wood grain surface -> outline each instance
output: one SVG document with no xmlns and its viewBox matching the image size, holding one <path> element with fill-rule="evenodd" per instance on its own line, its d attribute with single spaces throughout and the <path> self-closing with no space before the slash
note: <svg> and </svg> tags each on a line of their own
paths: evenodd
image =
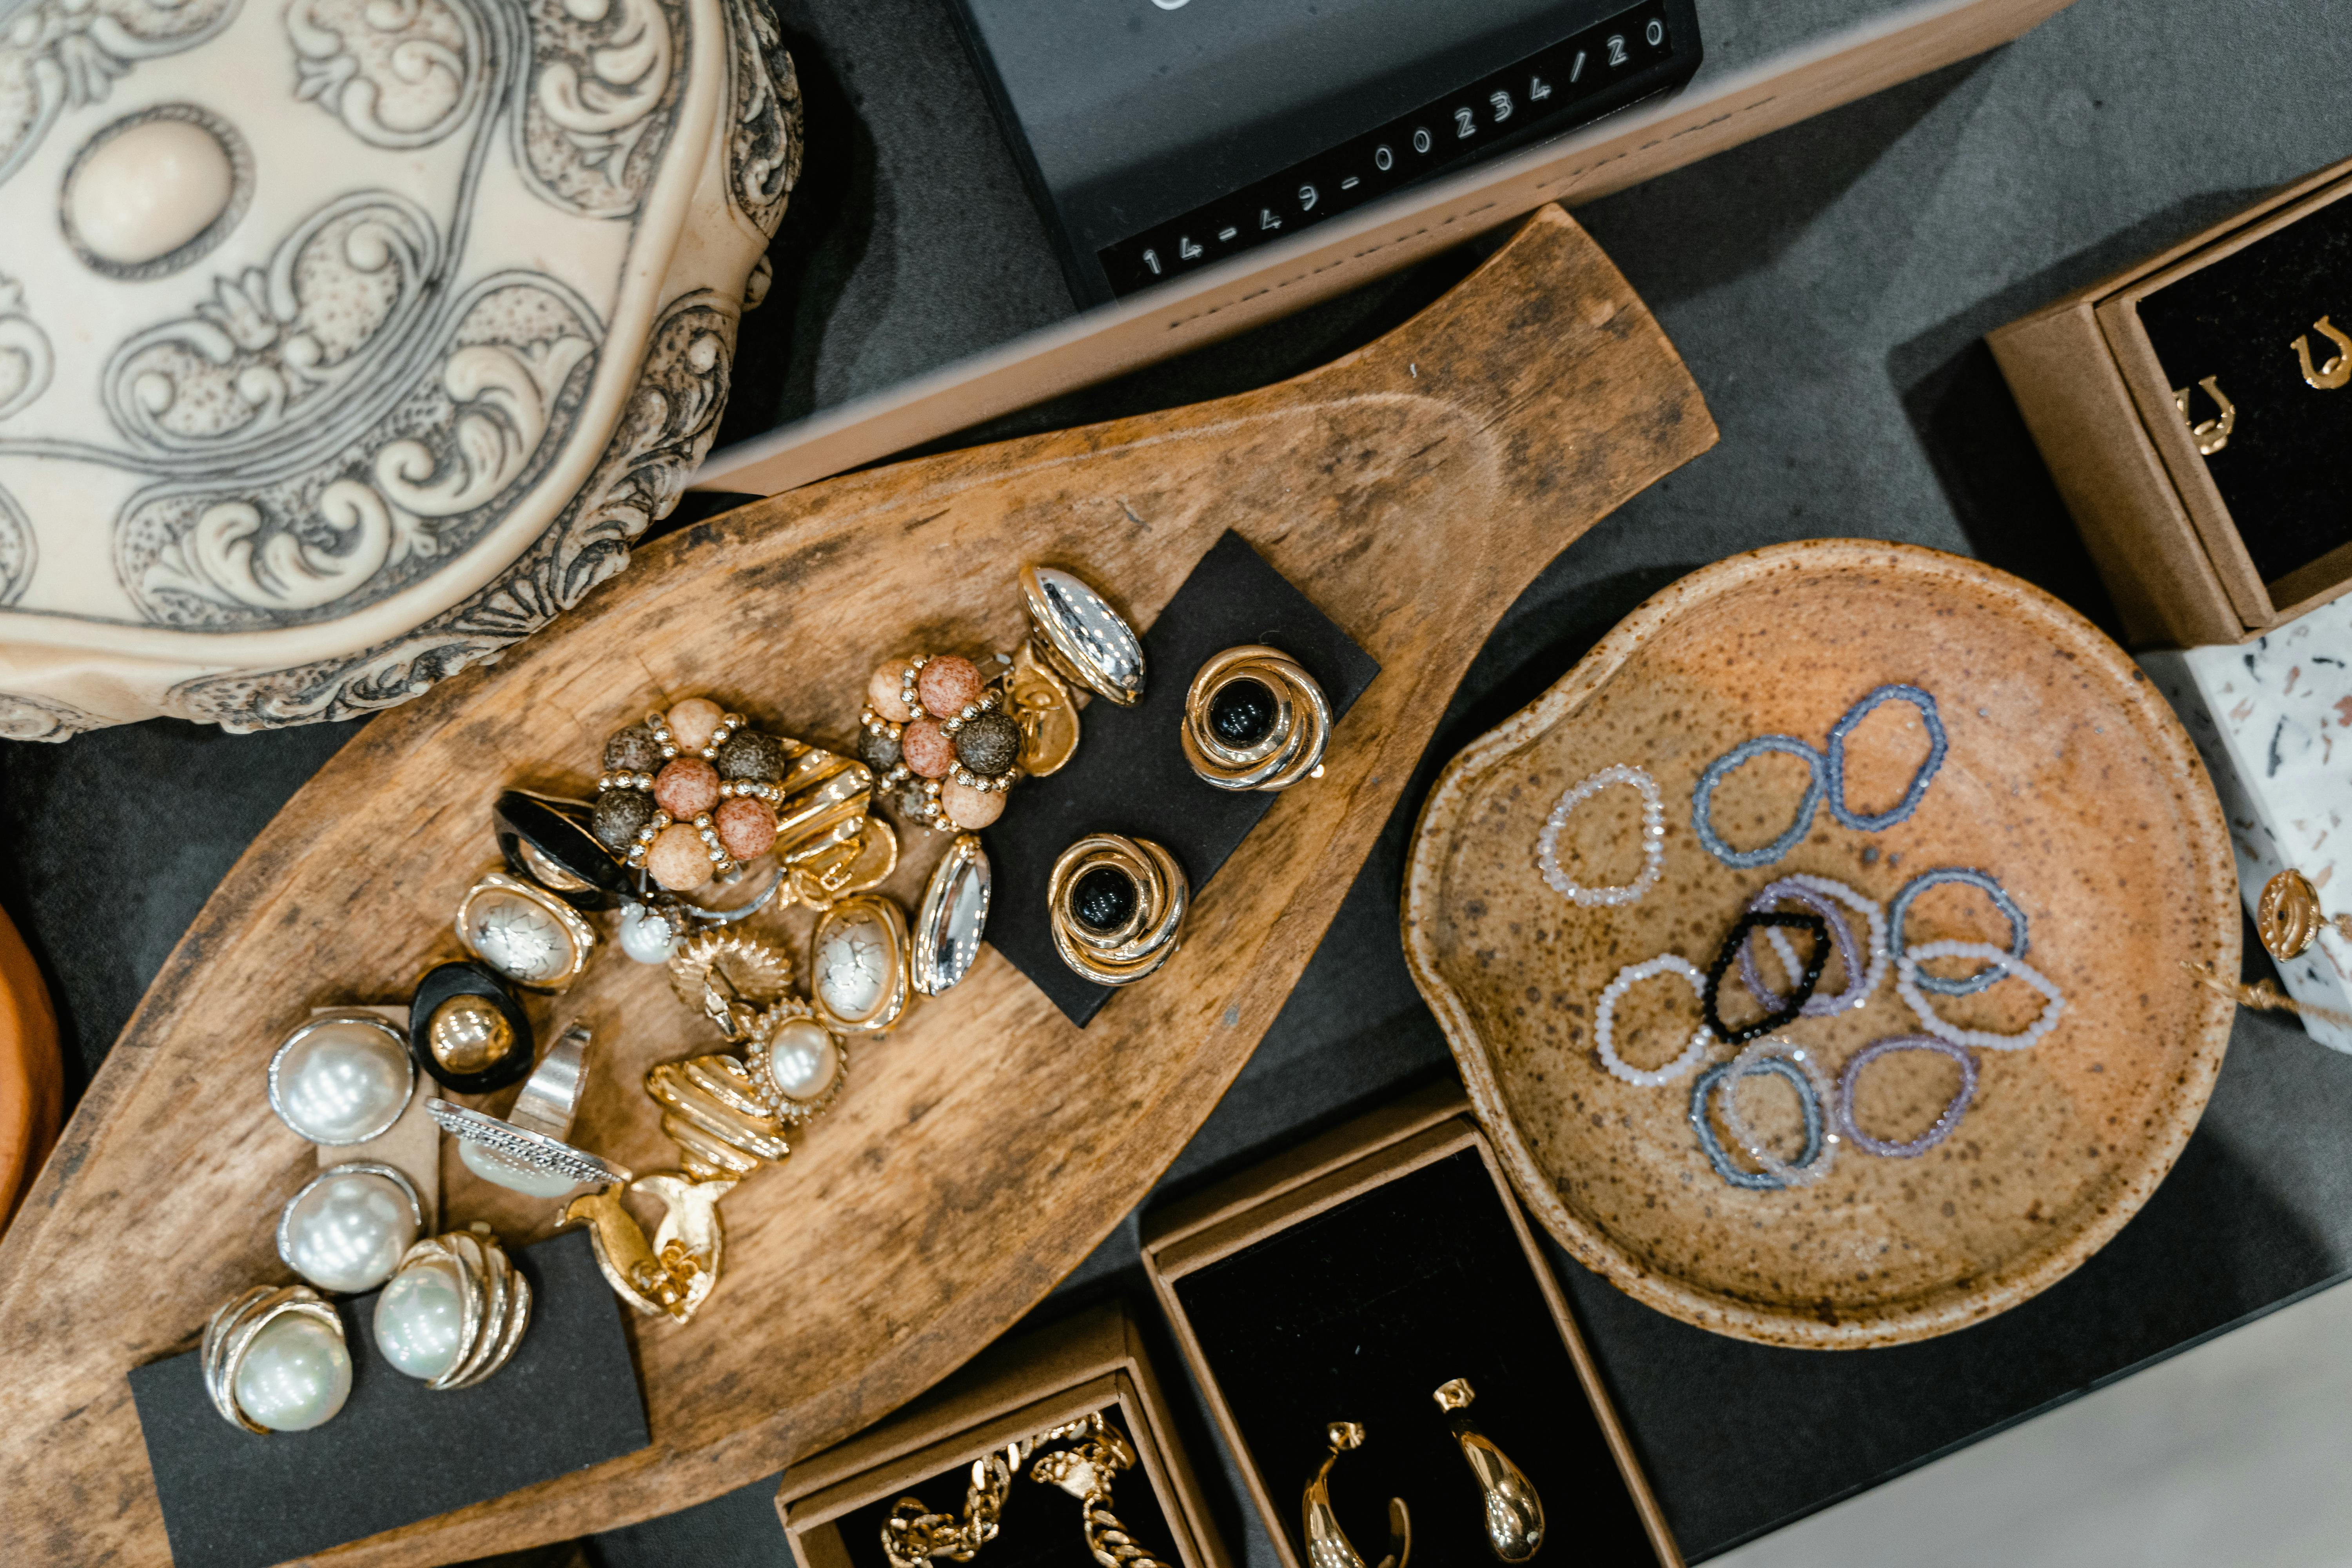
<svg viewBox="0 0 2352 1568">
<path fill-rule="evenodd" d="M 162 1563 L 168 1555 L 124 1371 L 188 1344 L 219 1299 L 282 1273 L 269 1245 L 277 1208 L 315 1163 L 265 1107 L 262 1071 L 274 1038 L 317 1004 L 398 999 L 425 963 L 452 951 L 451 910 L 492 852 L 487 808 L 504 784 L 584 790 L 606 734 L 659 701 L 708 691 L 782 731 L 846 748 L 873 664 L 899 649 L 1011 647 L 1024 629 L 1015 572 L 1026 560 L 1073 565 L 1147 624 L 1222 531 L 1234 527 L 1381 663 L 1383 673 L 1333 734 L 1327 778 L 1287 793 L 1193 907 L 1180 956 L 1078 1030 L 992 951 L 954 993 L 920 1003 L 890 1038 L 856 1047 L 847 1092 L 782 1170 L 761 1172 L 726 1200 L 727 1275 L 693 1324 L 634 1323 L 654 1444 L 640 1454 L 342 1548 L 332 1562 L 386 1565 L 450 1562 L 615 1526 L 706 1500 L 847 1436 L 937 1381 L 1003 1331 L 1111 1231 L 1205 1118 L 1267 1028 L 1321 935 L 1476 648 L 1537 571 L 1597 519 L 1714 441 L 1714 426 L 1675 353 L 1608 259 L 1563 213 L 1547 208 L 1449 297 L 1381 342 L 1300 379 L 1229 400 L 856 474 L 748 507 L 669 538 L 547 633 L 373 721 L 285 808 L 203 910 L 110 1055 L 0 1250 L 0 1363 L 9 1368 L 9 1419 L 0 1430 L 0 1557 L 11 1563 Z M 572 993 L 533 1007 L 544 1038 L 575 1018 L 595 1026 L 598 1054 L 576 1139 L 644 1173 L 676 1164 L 640 1080 L 648 1065 L 716 1043 L 670 995 L 664 974 L 604 952 Z M 444 1152 L 446 1216 L 492 1219 L 512 1242 L 546 1233 L 553 1207 L 483 1185 Z M 915 829 L 893 891 L 908 896 L 944 843 Z"/>
<path fill-rule="evenodd" d="M 1909 546 L 1818 540 L 1739 555 L 1690 575 L 1636 610 L 1543 698 L 1465 750 L 1433 788 L 1414 843 L 1403 909 L 1407 959 L 1450 1040 L 1481 1119 L 1532 1210 L 1574 1256 L 1640 1300 L 1709 1330 L 1770 1344 L 1844 1350 L 1913 1341 L 1967 1326 L 2049 1288 L 2109 1241 L 2160 1183 L 2193 1131 L 2219 1070 L 2235 1007 L 2182 970 L 2184 960 L 2237 975 L 2241 923 L 2237 879 L 2220 804 L 2184 730 L 2129 658 L 2080 616 L 2028 584 L 1981 564 Z M 1592 1041 L 1594 998 L 1623 966 L 1675 952 L 1705 970 L 1747 901 L 1769 882 L 1801 871 L 1839 879 L 1884 908 L 1920 872 L 1951 866 L 1990 872 L 2028 916 L 2028 963 L 2058 985 L 2067 1004 L 2051 1034 L 2027 1049 L 1979 1048 L 1976 1094 L 1948 1138 L 1916 1159 L 1875 1156 L 1848 1141 L 1818 1182 L 1791 1191 L 1740 1191 L 1712 1171 L 1687 1121 L 1695 1079 L 1634 1088 L 1604 1071 Z M 1840 826 L 1828 809 L 1778 863 L 1736 870 L 1706 853 L 1692 829 L 1693 791 L 1703 770 L 1744 739 L 1773 732 L 1824 747 L 1832 726 L 1866 691 L 1899 680 L 1934 695 L 1949 749 L 1911 818 L 1874 834 Z M 1538 876 L 1536 838 L 1556 800 L 1579 781 L 1618 763 L 1647 769 L 1665 804 L 1663 879 L 1637 902 L 1577 907 Z M 1856 1116 L 1864 1132 L 1898 1144 L 1928 1130 L 1962 1080 L 1950 1058 L 1909 1051 L 1877 1059 L 1858 1081 Z M 1844 746 L 1850 802 L 1866 814 L 1897 803 L 1929 747 L 1917 710 L 1892 702 L 1864 720 Z M 1587 801 L 1561 829 L 1559 863 L 1580 886 L 1622 885 L 1640 868 L 1638 796 L 1620 785 Z M 1792 820 L 1809 774 L 1796 759 L 1774 754 L 1732 773 L 1715 793 L 1712 823 L 1736 849 L 1770 844 Z M 1889 976 L 1856 1009 L 1793 1021 L 1778 1032 L 1837 1073 L 1867 1042 L 1921 1030 Z M 1618 1053 L 1644 1070 L 1675 1058 L 1699 1020 L 1689 987 L 1664 975 L 1627 994 L 1614 1020 Z M 1943 886 L 1917 898 L 1901 941 L 2010 942 L 2008 926 L 1980 892 Z M 2012 1035 L 2035 1020 L 2042 998 L 2011 979 L 1973 996 L 1928 998 L 1952 1025 Z M 1795 1142 L 1796 1099 L 1779 1085 L 1743 1091 L 1749 1114 Z M 1759 1016 L 1732 973 L 1723 1014 L 1735 1026 Z M 1819 994 L 1850 984 L 1834 960 Z"/>
</svg>

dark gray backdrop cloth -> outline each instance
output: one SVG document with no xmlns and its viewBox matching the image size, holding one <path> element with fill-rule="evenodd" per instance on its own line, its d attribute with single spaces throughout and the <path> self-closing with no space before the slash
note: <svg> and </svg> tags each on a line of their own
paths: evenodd
<svg viewBox="0 0 2352 1568">
<path fill-rule="evenodd" d="M 1450 1068 L 1442 1038 L 1405 976 L 1394 927 L 1403 837 L 1438 763 L 1536 694 L 1643 597 L 1710 560 L 1782 540 L 1840 534 L 1905 540 L 1979 556 L 2040 584 L 2113 627 L 2105 600 L 1979 337 L 1990 328 L 2227 214 L 2266 189 L 2352 152 L 2340 91 L 2352 76 L 2352 35 L 2329 0 L 2217 8 L 2202 0 L 2084 0 L 2018 43 L 1581 209 L 1688 362 L 1723 432 L 1722 445 L 1608 518 L 1548 569 L 1492 638 L 1289 1005 L 1166 1183 L 1191 1185 Z M 2037 1300 L 1979 1328 L 1913 1347 L 1839 1355 L 1760 1349 L 1704 1333 L 1640 1307 L 1563 1259 L 1560 1270 L 1685 1552 L 1697 1560 L 2352 1271 L 2352 1064 L 2310 1044 L 2292 1024 L 2244 1015 L 2203 1125 L 2151 1204 L 2095 1260 Z M 352 731 L 346 725 L 237 739 L 162 721 L 47 746 L 0 749 L 0 900 L 37 948 L 57 993 L 77 1079 L 101 1057 L 165 954 L 244 844 Z M 1181 403 L 1292 374 L 1403 316 L 1467 264 L 1448 258 L 1237 342 L 999 424 L 997 433 Z M 709 1568 L 787 1562 L 764 1484 L 695 1510 L 598 1538 L 590 1550 L 608 1568 L 696 1560 Z M 1108 1290 L 1142 1299 L 1131 1217 L 1041 1312 Z M 1224 1531 L 1262 1568 L 1271 1550 L 1230 1483 L 1219 1496 Z M 904 103 L 850 84 L 838 107 L 882 127 L 908 121 Z M 1018 202 L 1018 188 L 967 188 L 954 202 Z M 817 188 L 793 221 L 823 225 Z M 1727 33 L 1706 10 L 1710 62 Z M 900 205 L 898 229 L 920 233 L 917 209 Z M 1217 1452 L 1196 1416 L 1194 1451 Z"/>
</svg>

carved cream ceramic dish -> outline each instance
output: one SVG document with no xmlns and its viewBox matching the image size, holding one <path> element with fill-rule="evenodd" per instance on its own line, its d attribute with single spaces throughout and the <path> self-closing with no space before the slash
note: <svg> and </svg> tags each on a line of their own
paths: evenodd
<svg viewBox="0 0 2352 1568">
<path fill-rule="evenodd" d="M 245 730 L 359 714 L 399 701 L 530 632 L 625 563 L 630 542 L 668 509 L 717 429 L 740 313 L 765 289 L 764 257 L 799 166 L 799 90 L 766 0 L 0 0 L 0 736 L 40 740 L 163 713 Z"/>
<path fill-rule="evenodd" d="M 1574 1257 L 1638 1300 L 1700 1327 L 1764 1343 L 1838 1350 L 1914 1341 L 1967 1326 L 2048 1289 L 2110 1240 L 2159 1184 L 2196 1125 L 2221 1065 L 2234 1007 L 2183 969 L 2189 962 L 2237 974 L 2241 921 L 2227 829 L 2210 784 L 2178 721 L 2122 651 L 2080 616 L 2029 585 L 1974 563 L 1906 546 L 1821 540 L 1738 555 L 1685 577 L 1635 610 L 1544 696 L 1450 762 L 1425 805 L 1407 875 L 1402 929 L 1409 965 L 1446 1034 L 1483 1123 L 1530 1210 Z M 1912 904 L 1903 942 L 2031 940 L 2022 958 L 2064 994 L 2053 1028 L 2028 1048 L 1979 1048 L 1957 1126 L 1917 1157 L 1885 1157 L 1847 1142 L 1811 1184 L 1747 1191 L 1712 1170 L 1690 1120 L 1699 1070 L 1736 1053 L 1716 1040 L 1671 1068 L 1700 1010 L 1675 974 L 1645 982 L 1615 1010 L 1615 1047 L 1651 1084 L 1605 1071 L 1597 1039 L 1601 994 L 1622 971 L 1670 953 L 1703 971 L 1759 889 L 1795 873 L 1836 879 L 1884 910 L 1923 872 L 1957 866 L 1996 877 L 2028 921 L 2017 934 L 1983 898 L 1946 888 Z M 1907 820 L 1859 831 L 1824 806 L 1773 862 L 1738 869 L 1703 848 L 1693 828 L 1694 792 L 1712 762 L 1754 736 L 1822 739 L 1857 698 L 1895 681 L 1932 693 L 1948 745 Z M 1889 705 L 1840 742 L 1839 798 L 1864 816 L 1902 799 L 1930 743 L 1912 709 Z M 1808 769 L 1780 755 L 1742 767 L 1713 793 L 1710 823 L 1742 858 L 1807 815 Z M 1948 1057 L 1913 1049 L 1869 1068 L 1853 1105 L 1882 1142 L 1914 1138 L 1951 1101 L 1959 1071 Z M 1923 1029 L 1888 975 L 1851 1005 L 1778 1029 L 1835 1080 L 1870 1043 Z M 1933 1002 L 1946 1023 L 2017 1038 L 2044 1001 L 2014 980 Z M 1664 802 L 1655 878 L 1644 873 L 1643 792 L 1607 788 L 1548 833 L 1556 802 L 1608 768 L 1643 769 Z M 1550 845 L 1579 884 L 1639 887 L 1624 900 L 1580 904 L 1547 883 L 1538 845 Z M 1750 1098 L 1794 1157 L 1796 1096 L 1759 1084 Z M 1727 1019 L 1756 1016 L 1735 970 L 1725 984 Z M 1817 995 L 1851 984 L 1840 958 Z"/>
</svg>

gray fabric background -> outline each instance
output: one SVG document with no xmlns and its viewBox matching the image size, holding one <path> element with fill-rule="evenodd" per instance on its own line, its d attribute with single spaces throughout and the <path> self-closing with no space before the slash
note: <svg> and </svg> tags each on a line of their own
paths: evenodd
<svg viewBox="0 0 2352 1568">
<path fill-rule="evenodd" d="M 1438 762 L 1540 690 L 1645 595 L 1708 560 L 1784 539 L 1844 534 L 1906 540 L 1979 556 L 2041 584 L 2112 626 L 2105 599 L 1979 339 L 1984 331 L 2348 152 L 2340 84 L 2352 79 L 2352 7 L 2335 0 L 2221 6 L 2184 0 L 2084 0 L 2017 44 L 1585 208 L 1580 215 L 1657 312 L 1707 395 L 1723 444 L 1607 520 L 1550 567 L 1499 628 L 1451 709 L 1417 780 L 1277 1025 L 1166 1182 L 1190 1185 L 1449 1068 L 1443 1042 L 1404 974 L 1394 928 L 1403 832 Z M 2352 1067 L 2275 1020 L 2244 1016 L 2204 1124 L 2153 1202 L 2098 1258 L 2047 1295 L 1990 1323 L 1917 1347 L 1837 1355 L 1761 1350 L 1696 1331 L 1635 1305 L 1562 1258 L 1559 1266 L 1686 1555 L 1707 1555 L 2352 1270 Z M 0 900 L 40 954 L 60 1006 L 76 1083 L 97 1063 L 203 898 L 276 808 L 352 731 L 346 725 L 237 739 L 163 721 L 0 753 Z M 866 122 L 864 195 L 853 170 L 803 190 L 800 344 L 746 348 L 774 370 L 772 409 L 823 405 L 1035 325 L 1068 309 L 1043 246 L 998 245 L 993 270 L 947 287 L 914 261 L 914 247 L 1019 226 L 1019 189 L 988 172 L 977 101 L 951 99 L 962 63 L 927 0 L 866 5 L 889 71 L 848 72 L 841 109 Z M 1469 265 L 1454 256 L 1217 349 L 998 424 L 996 433 L 1187 401 L 1292 373 L 1402 317 Z M 684 1514 L 597 1539 L 585 1552 L 608 1568 L 694 1561 L 708 1568 L 786 1561 L 764 1484 Z M 1727 68 L 1738 41 L 1867 5 L 1704 5 L 1711 69 Z M 1143 1301 L 1131 1218 L 1040 1313 L 1114 1290 Z M 898 163 L 905 114 L 933 114 L 935 137 L 980 148 L 966 164 Z M 1263 1568 L 1271 1550 L 1229 1486 L 1219 1501 L 1227 1533 Z M 936 79 L 948 99 L 908 110 L 905 82 Z M 789 0 L 807 20 L 838 0 Z"/>
</svg>

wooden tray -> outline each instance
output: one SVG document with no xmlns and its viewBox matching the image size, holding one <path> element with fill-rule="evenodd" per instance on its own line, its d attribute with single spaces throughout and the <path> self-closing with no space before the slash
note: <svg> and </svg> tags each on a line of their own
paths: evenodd
<svg viewBox="0 0 2352 1568">
<path fill-rule="evenodd" d="M 1970 562 L 1902 545 L 1822 540 L 1740 555 L 1688 576 L 1641 606 L 1542 698 L 1450 763 L 1423 810 L 1406 883 L 1402 926 L 1409 964 L 1452 1043 L 1476 1109 L 1527 1202 L 1564 1247 L 1634 1298 L 1700 1327 L 1769 1344 L 1851 1349 L 1926 1339 L 2004 1310 L 2063 1278 L 2115 1235 L 2165 1175 L 2201 1114 L 2226 1045 L 2233 1006 L 2182 972 L 2183 960 L 2238 973 L 2239 895 L 2221 812 L 2186 733 L 2127 658 L 2085 620 L 2026 584 Z M 2049 1037 L 2025 1052 L 1978 1051 L 1982 1074 L 1972 1106 L 1948 1142 L 1915 1161 L 1875 1157 L 1848 1144 L 1816 1185 L 1783 1192 L 1738 1191 L 1713 1173 L 1685 1118 L 1694 1080 L 1634 1089 L 1602 1070 L 1590 1036 L 1594 998 L 1622 967 L 1671 951 L 1705 969 L 1746 900 L 1769 880 L 1801 870 L 1838 879 L 1884 904 L 1917 872 L 1948 865 L 1989 870 L 2028 912 L 2031 963 L 2063 988 L 2069 1008 Z M 1811 834 L 1775 866 L 1734 871 L 1706 852 L 1691 829 L 1691 795 L 1701 770 L 1744 738 L 1778 731 L 1822 747 L 1839 715 L 1872 688 L 1899 679 L 1936 694 L 1950 751 L 1913 818 L 1877 835 L 1845 829 L 1823 809 Z M 1643 900 L 1616 908 L 1580 908 L 1545 884 L 1534 863 L 1538 829 L 1566 788 L 1615 763 L 1646 767 L 1665 799 L 1664 877 Z M 1862 1092 L 1864 1129 L 1900 1138 L 1924 1131 L 1959 1079 L 1950 1061 L 1905 1053 L 1874 1065 Z M 1878 811 L 1898 800 L 1927 742 L 1913 710 L 1893 705 L 1857 731 L 1848 763 L 1856 809 Z M 1805 771 L 1752 763 L 1719 787 L 1713 819 L 1740 849 L 1768 842 L 1792 819 Z M 1591 883 L 1630 880 L 1639 798 L 1615 787 L 1588 802 L 1562 834 Z M 1670 977 L 1639 989 L 1620 1009 L 1619 1051 L 1640 1068 L 1662 1065 L 1696 1025 L 1696 1005 Z M 1833 1073 L 1866 1041 L 1917 1029 L 1889 978 L 1860 1012 L 1791 1024 L 1783 1034 L 1823 1052 Z M 1906 940 L 2008 940 L 1990 906 L 1943 891 L 1917 905 Z M 1962 1026 L 2013 1030 L 2032 1017 L 2015 981 L 1942 1006 Z M 1651 1043 L 1636 1049 L 1628 1030 L 1647 1018 Z"/>
<path fill-rule="evenodd" d="M 451 910 L 491 852 L 487 809 L 502 784 L 581 787 L 607 733 L 660 700 L 709 691 L 792 734 L 846 746 L 873 663 L 905 647 L 1011 647 L 1023 630 L 1016 570 L 1026 560 L 1076 565 L 1147 623 L 1223 530 L 1237 530 L 1381 663 L 1384 672 L 1333 734 L 1327 778 L 1287 793 L 1193 906 L 1181 955 L 1079 1030 L 992 952 L 950 996 L 921 1003 L 889 1040 L 858 1049 L 848 1092 L 783 1171 L 761 1173 L 727 1199 L 727 1277 L 691 1326 L 640 1321 L 635 1331 L 654 1441 L 648 1451 L 342 1549 L 334 1561 L 389 1564 L 461 1560 L 628 1523 L 741 1486 L 860 1429 L 956 1367 L 1016 1320 L 1113 1229 L 1208 1114 L 1274 1017 L 1384 822 L 1473 653 L 1536 571 L 1600 516 L 1713 442 L 1713 424 L 1674 351 L 1605 256 L 1558 209 L 1546 209 L 1449 298 L 1381 342 L 1300 380 L 1225 401 L 858 474 L 746 508 L 668 539 L 548 633 L 369 724 L 253 845 L 176 950 L 81 1105 L 0 1252 L 0 1345 L 12 1418 L 0 1428 L 0 1521 L 42 1522 L 11 1531 L 9 1562 L 161 1563 L 167 1554 L 124 1371 L 189 1342 L 214 1304 L 245 1284 L 281 1277 L 268 1237 L 278 1205 L 316 1164 L 263 1103 L 262 1068 L 277 1033 L 316 1004 L 396 999 L 428 958 L 452 951 Z M 713 1036 L 669 995 L 666 976 L 607 953 L 540 1022 L 594 1024 L 600 1056 L 582 1108 L 581 1140 L 643 1173 L 676 1164 L 639 1081 L 647 1064 L 709 1047 Z M 551 1208 L 481 1184 L 444 1152 L 444 1209 L 526 1240 L 547 1232 Z M 908 894 L 940 848 L 918 829 L 896 890 Z"/>
<path fill-rule="evenodd" d="M 11 923 L 0 914 L 0 1231 L 5 1231 L 18 1199 L 56 1136 L 61 1110 L 62 1069 L 54 1014 L 37 966 Z"/>
</svg>

